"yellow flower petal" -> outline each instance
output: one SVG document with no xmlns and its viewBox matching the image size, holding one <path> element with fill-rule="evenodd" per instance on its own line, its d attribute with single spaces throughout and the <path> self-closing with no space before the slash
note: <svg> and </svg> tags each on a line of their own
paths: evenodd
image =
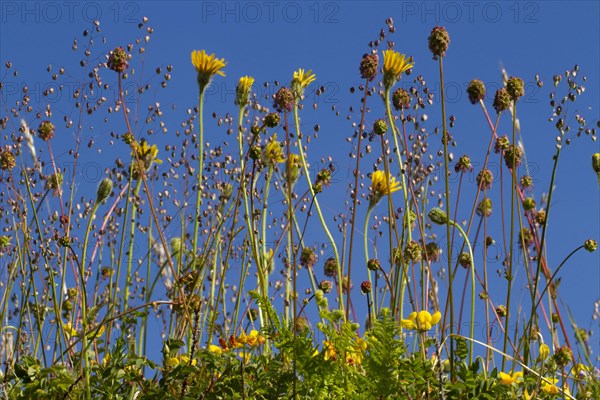
<svg viewBox="0 0 600 400">
<path fill-rule="evenodd" d="M 216 345 L 211 344 L 207 346 L 209 351 L 219 355 L 222 354 L 222 349 L 220 346 L 216 346 Z"/>
</svg>

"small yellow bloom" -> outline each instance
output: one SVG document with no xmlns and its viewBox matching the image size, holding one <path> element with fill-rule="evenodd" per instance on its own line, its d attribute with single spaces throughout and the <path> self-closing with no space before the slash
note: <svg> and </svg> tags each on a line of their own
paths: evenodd
<svg viewBox="0 0 600 400">
<path fill-rule="evenodd" d="M 384 78 L 384 85 L 386 88 L 391 87 L 399 78 L 400 80 L 402 74 L 414 66 L 411 59 L 406 57 L 406 55 L 400 53 L 390 49 L 383 52 L 384 58 L 384 64 L 383 68 Z"/>
<path fill-rule="evenodd" d="M 283 163 L 285 159 L 283 150 L 280 144 L 276 139 L 276 135 L 274 135 L 271 141 L 266 144 L 264 153 L 263 154 L 264 161 L 268 164 Z"/>
<path fill-rule="evenodd" d="M 197 360 L 196 359 L 192 359 L 190 363 L 190 357 L 186 355 L 181 355 L 180 358 L 181 364 L 185 365 L 188 364 L 192 366 L 194 366 L 197 364 Z"/>
<path fill-rule="evenodd" d="M 74 329 L 71 323 L 72 322 L 67 322 L 67 323 L 63 325 L 63 329 L 66 335 L 69 336 L 73 337 L 78 335 L 78 333 L 76 329 Z"/>
<path fill-rule="evenodd" d="M 251 331 L 247 338 L 247 343 L 250 347 L 254 347 L 258 341 L 258 337 L 259 335 L 257 330 L 251 330 Z"/>
<path fill-rule="evenodd" d="M 156 144 L 150 146 L 147 141 L 143 140 L 142 139 L 141 144 L 133 146 L 134 152 L 132 152 L 132 156 L 137 155 L 146 170 L 150 168 L 153 163 L 160 164 L 163 162 L 157 157 L 158 153 L 158 149 Z M 137 163 L 134 163 L 134 173 L 137 173 Z"/>
<path fill-rule="evenodd" d="M 170 357 L 172 358 L 167 359 L 166 363 L 168 367 L 175 367 L 179 365 L 180 364 L 180 360 L 179 359 L 175 357 Z"/>
<path fill-rule="evenodd" d="M 559 388 L 554 385 L 558 382 L 558 378 L 548 378 L 549 383 L 544 380 L 541 386 L 541 390 L 548 394 L 555 395 L 559 394 Z"/>
<path fill-rule="evenodd" d="M 424 332 L 429 330 L 440 321 L 441 317 L 441 313 L 438 311 L 431 315 L 427 310 L 423 310 L 419 312 L 412 312 L 406 319 L 402 319 L 400 323 L 404 328 Z"/>
<path fill-rule="evenodd" d="M 524 399 L 527 400 L 533 400 L 534 398 L 534 394 L 535 392 L 531 394 L 530 395 L 527 389 L 525 389 L 524 392 Z"/>
<path fill-rule="evenodd" d="M 249 352 L 244 351 L 241 353 L 237 355 L 243 360 L 244 364 L 246 364 L 250 361 L 251 355 Z"/>
<path fill-rule="evenodd" d="M 501 371 L 499 372 L 500 382 L 503 384 L 507 385 L 511 385 L 512 383 L 522 381 L 522 377 L 523 375 L 522 371 L 515 372 L 511 374 L 507 374 Z"/>
<path fill-rule="evenodd" d="M 316 75 L 310 70 L 306 71 L 301 68 L 294 72 L 292 82 L 292 88 L 296 84 L 300 85 L 301 88 L 305 88 L 316 79 Z"/>
<path fill-rule="evenodd" d="M 226 64 L 225 60 L 216 58 L 214 54 L 209 55 L 203 50 L 194 50 L 191 54 L 191 60 L 198 74 L 198 83 L 201 90 L 207 85 L 212 77 L 216 74 L 223 76 L 226 74 L 222 70 Z"/>
<path fill-rule="evenodd" d="M 541 360 L 545 360 L 548 356 L 550 352 L 549 346 L 543 343 L 542 343 L 539 348 L 539 356 Z"/>
<path fill-rule="evenodd" d="M 254 82 L 254 78 L 250 76 L 244 76 L 239 79 L 238 84 L 236 88 L 236 96 L 235 105 L 244 105 L 248 102 L 251 88 Z"/>
<path fill-rule="evenodd" d="M 383 171 L 380 170 L 373 172 L 371 179 L 372 180 L 371 189 L 371 204 L 377 204 L 382 197 L 397 191 L 400 190 L 401 186 L 394 177 L 391 177 Z"/>
<path fill-rule="evenodd" d="M 330 359 L 335 361 L 336 357 L 336 350 L 333 344 L 329 341 L 323 341 L 324 349 L 325 351 L 324 358 L 326 361 Z"/>
<path fill-rule="evenodd" d="M 362 351 L 366 351 L 368 346 L 368 344 L 365 340 L 361 338 L 357 338 L 356 341 L 356 348 Z"/>
<path fill-rule="evenodd" d="M 218 355 L 222 354 L 222 349 L 220 346 L 216 346 L 216 345 L 211 344 L 207 346 L 209 351 Z"/>
</svg>

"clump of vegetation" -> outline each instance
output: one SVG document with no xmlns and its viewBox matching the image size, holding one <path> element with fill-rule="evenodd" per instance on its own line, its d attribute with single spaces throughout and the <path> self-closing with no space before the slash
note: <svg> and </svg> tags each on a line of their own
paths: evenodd
<svg viewBox="0 0 600 400">
<path fill-rule="evenodd" d="M 435 26 L 426 40 L 439 74 L 441 126 L 432 128 L 426 123 L 434 98 L 414 59 L 383 40 L 395 30 L 391 18 L 356 66 L 361 112 L 351 139 L 353 167 L 347 200 L 340 196 L 333 157 L 314 170 L 310 163 L 319 128 L 307 129 L 300 118 L 310 112 L 305 94 L 317 78 L 312 70 L 299 68 L 270 94 L 257 95 L 253 76 L 238 78 L 233 113 L 215 117 L 211 126 L 205 125 L 206 90 L 215 79 L 225 79 L 226 61 L 204 50 L 192 51 L 191 62 L 197 73 L 198 103 L 176 129 L 167 123 L 159 102 L 144 104 L 145 95 L 153 86 L 168 87 L 174 66 L 157 66 L 154 77 L 131 93 L 126 82 L 141 82 L 135 71 L 153 31 L 145 18 L 139 25 L 146 38 L 113 50 L 99 61 L 92 54 L 93 37 L 101 32 L 96 22 L 80 64 L 90 76 L 73 94 L 72 111 L 61 116 L 50 102 L 37 109 L 26 90 L 4 108 L 0 134 L 1 287 L 1 394 L 9 399 L 274 399 L 507 399 L 600 398 L 599 372 L 592 364 L 588 332 L 576 327 L 559 301 L 559 275 L 574 253 L 598 249 L 594 238 L 579 245 L 563 260 L 547 259 L 548 222 L 556 212 L 552 189 L 564 144 L 574 138 L 596 140 L 597 129 L 569 107 L 585 91 L 578 66 L 554 77 L 550 91 L 551 125 L 557 132 L 547 199 L 524 169 L 525 149 L 519 145 L 519 101 L 525 92 L 522 78 L 506 76 L 501 89 L 487 94 L 484 82 L 473 78 L 467 89 L 468 99 L 489 123 L 489 143 L 486 154 L 454 156 L 459 144 L 450 131 L 456 121 L 446 108 L 443 59 L 451 49 L 450 31 Z M 487 250 L 496 244 L 506 250 L 502 269 L 503 297 L 491 292 Z M 96 147 L 104 165 L 95 191 L 82 181 L 80 172 Z M 83 145 L 86 130 L 101 123 L 110 133 L 105 146 Z M 325 199 L 339 201 L 346 211 L 332 216 L 323 205 Z M 68 70 L 47 68 L 52 79 L 60 83 Z M 96 98 L 94 92 L 115 89 L 117 99 Z M 501 160 L 499 177 L 488 168 L 492 156 Z M 500 136 L 499 122 L 509 119 L 512 132 Z M 475 321 L 485 322 L 484 338 L 475 335 Z M 70 139 L 66 159 L 54 152 Z M 592 155 L 592 165 L 600 180 L 599 154 Z M 159 134 L 168 135 L 168 143 L 159 149 Z M 526 290 L 526 296 L 515 295 L 516 285 Z M 484 100 L 494 98 L 491 114 Z M 475 182 L 469 186 L 466 176 L 476 174 Z M 222 138 L 207 131 L 226 131 Z M 315 236 L 326 244 L 313 246 Z M 498 329 L 501 340 L 491 336 Z"/>
</svg>

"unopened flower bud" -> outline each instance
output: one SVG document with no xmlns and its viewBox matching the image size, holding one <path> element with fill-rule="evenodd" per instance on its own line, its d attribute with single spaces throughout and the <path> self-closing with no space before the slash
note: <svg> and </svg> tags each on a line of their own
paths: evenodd
<svg viewBox="0 0 600 400">
<path fill-rule="evenodd" d="M 106 178 L 102 179 L 98 186 L 97 191 L 97 196 L 96 203 L 100 203 L 107 199 L 110 195 L 112 191 L 113 187 L 113 183 L 111 179 L 109 178 Z"/>
<path fill-rule="evenodd" d="M 429 211 L 428 215 L 432 222 L 441 225 L 447 224 L 449 220 L 447 215 L 444 211 L 439 208 L 434 208 Z"/>
</svg>

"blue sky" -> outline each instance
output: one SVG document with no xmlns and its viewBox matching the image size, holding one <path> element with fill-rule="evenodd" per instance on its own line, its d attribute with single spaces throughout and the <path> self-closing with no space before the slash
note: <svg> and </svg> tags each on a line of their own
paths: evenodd
<svg viewBox="0 0 600 400">
<path fill-rule="evenodd" d="M 136 24 L 145 16 L 154 31 L 143 55 L 133 54 L 138 75 L 150 77 L 157 66 L 174 65 L 167 89 L 159 90 L 156 78 L 141 104 L 177 105 L 166 119 L 172 132 L 185 116 L 185 110 L 196 105 L 195 72 L 190 62 L 190 51 L 201 48 L 227 60 L 226 78 L 217 78 L 207 93 L 206 114 L 234 112 L 233 102 L 236 82 L 241 75 L 253 75 L 257 82 L 288 82 L 296 68 L 313 69 L 318 79 L 307 92 L 306 104 L 318 103 L 318 111 L 307 106 L 301 117 L 304 129 L 320 124 L 319 138 L 311 145 L 313 165 L 322 157 L 333 156 L 337 169 L 338 190 L 344 193 L 354 164 L 348 156 L 352 146 L 344 140 L 353 134 L 352 121 L 356 121 L 360 98 L 348 89 L 361 83 L 358 68 L 361 55 L 369 50 L 368 43 L 377 38 L 386 18 L 393 17 L 396 33 L 391 37 L 397 50 L 415 57 L 414 76 L 423 75 L 436 97 L 432 106 L 427 109 L 429 131 L 441 124 L 438 67 L 427 48 L 427 38 L 433 26 L 446 26 L 452 40 L 444 62 L 448 113 L 457 117 L 456 126 L 451 130 L 459 145 L 454 156 L 469 154 L 476 165 L 482 163 L 490 132 L 480 109 L 469 104 L 465 88 L 472 78 L 482 79 L 489 89 L 486 104 L 491 113 L 493 90 L 501 85 L 501 67 L 524 80 L 527 93 L 518 105 L 523 143 L 536 186 L 535 196 L 538 201 L 547 192 L 556 133 L 548 118 L 551 112 L 548 102 L 553 76 L 579 65 L 580 73 L 587 76 L 586 91 L 575 105 L 592 126 L 598 120 L 600 103 L 599 4 L 594 1 L 423 2 L 419 1 L 211 1 L 35 2 L 3 1 L 0 5 L 0 78 L 5 84 L 1 114 L 6 114 L 6 98 L 14 100 L 26 82 L 39 110 L 44 106 L 43 89 L 53 84 L 45 70 L 49 63 L 54 69 L 64 66 L 68 69 L 66 82 L 73 85 L 84 76 L 78 64 L 81 55 L 70 50 L 74 38 L 84 48 L 83 30 L 91 30 L 93 19 L 100 19 L 102 32 L 94 44 L 92 56 L 100 60 L 111 48 L 130 43 L 142 34 Z M 574 139 L 562 152 L 548 234 L 547 256 L 554 268 L 569 252 L 589 238 L 600 239 L 599 189 L 590 159 L 600 148 L 589 136 Z M 581 328 L 598 330 L 598 323 L 591 320 L 595 302 L 600 299 L 600 253 L 579 253 L 562 269 L 561 300 L 569 306 Z M 72 113 L 73 99 L 57 93 L 52 100 L 56 117 Z M 344 209 L 343 197 L 335 194 L 324 195 L 323 207 L 333 213 Z M 207 140 L 221 139 L 225 131 L 207 117 Z M 108 141 L 105 127 L 86 132 L 84 138 L 93 138 L 100 146 Z M 368 121 L 384 116 L 381 103 L 375 95 L 370 101 L 372 112 Z M 94 186 L 101 173 L 91 167 L 84 181 Z M 4 64 L 10 60 L 20 75 L 8 77 Z M 499 133 L 510 134 L 509 119 L 502 120 Z M 154 140 L 163 145 L 170 141 L 168 135 L 157 135 Z M 325 86 L 325 95 L 314 96 L 314 87 Z M 494 275 L 498 293 L 504 293 L 501 279 Z M 540 90 L 534 82 L 537 73 L 545 84 Z M 459 209 L 459 219 L 467 219 L 469 209 Z M 95 151 L 88 153 L 89 160 L 102 160 Z M 355 107 L 351 122 L 346 119 L 350 106 Z M 520 288 L 521 297 L 529 296 L 524 286 Z M 401 84 L 409 85 L 411 78 L 404 77 Z M 255 89 L 264 94 L 265 88 L 255 84 Z M 597 331 L 592 341 L 598 350 Z M 114 101 L 113 91 L 104 96 Z M 331 107 L 341 112 L 337 118 Z M 469 188 L 473 191 L 474 174 Z M 65 139 L 65 149 L 72 145 Z"/>
</svg>

